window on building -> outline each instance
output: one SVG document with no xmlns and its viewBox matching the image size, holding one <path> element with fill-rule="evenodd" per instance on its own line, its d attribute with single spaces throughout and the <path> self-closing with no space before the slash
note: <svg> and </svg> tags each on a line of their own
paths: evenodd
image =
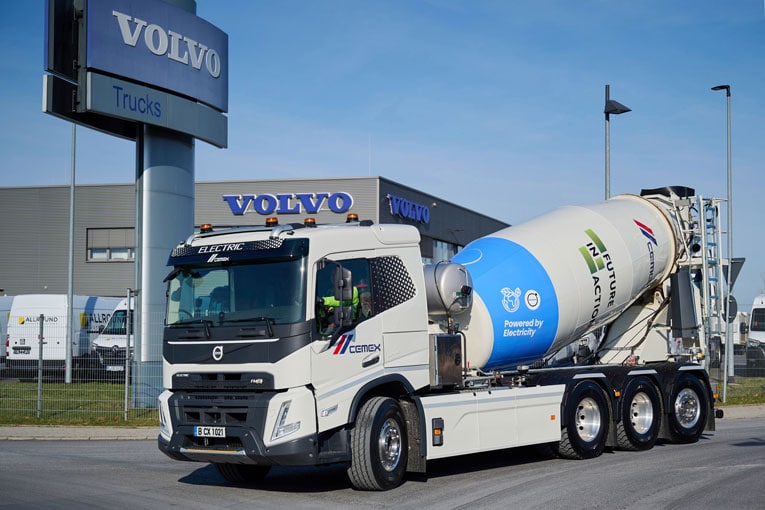
<svg viewBox="0 0 765 510">
<path fill-rule="evenodd" d="M 449 243 L 444 241 L 437 240 L 433 240 L 433 252 L 432 261 L 437 263 L 437 262 L 449 260 L 459 251 L 459 246 L 453 243 Z"/>
<path fill-rule="evenodd" d="M 135 235 L 134 228 L 94 228 L 92 229 L 87 229 L 87 261 L 92 262 L 114 262 L 135 261 Z"/>
</svg>

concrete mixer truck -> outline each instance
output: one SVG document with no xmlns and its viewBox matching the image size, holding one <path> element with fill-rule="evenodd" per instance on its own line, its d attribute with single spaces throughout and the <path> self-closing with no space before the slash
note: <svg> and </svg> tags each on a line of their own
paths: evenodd
<svg viewBox="0 0 765 510">
<path fill-rule="evenodd" d="M 159 397 L 159 449 L 173 459 L 212 463 L 226 480 L 239 482 L 264 478 L 271 467 L 345 463 L 352 486 L 362 490 L 388 490 L 401 484 L 407 472 L 425 473 L 428 460 L 529 445 L 566 458 L 583 459 L 599 456 L 605 449 L 646 450 L 661 441 L 692 443 L 715 426 L 714 394 L 705 368 L 706 338 L 704 319 L 710 312 L 707 275 L 709 257 L 703 210 L 711 204 L 683 186 L 618 196 L 598 204 L 563 208 L 471 242 L 451 260 L 422 266 L 418 231 L 412 226 L 377 224 L 352 218 L 344 224 L 318 225 L 310 218 L 299 224 L 278 224 L 217 230 L 208 225 L 178 245 L 168 260 L 166 324 L 163 341 L 163 392 Z"/>
</svg>

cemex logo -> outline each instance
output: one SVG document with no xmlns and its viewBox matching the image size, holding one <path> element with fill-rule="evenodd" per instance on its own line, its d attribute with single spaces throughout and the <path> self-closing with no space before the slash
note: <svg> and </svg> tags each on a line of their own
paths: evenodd
<svg viewBox="0 0 765 510">
<path fill-rule="evenodd" d="M 355 336 L 354 334 L 345 334 L 339 337 L 337 345 L 332 355 L 355 354 L 377 352 L 381 350 L 381 344 L 362 344 L 358 345 L 354 344 Z"/>
<path fill-rule="evenodd" d="M 634 223 L 638 226 L 643 235 L 653 243 L 653 245 L 657 245 L 657 241 L 654 234 L 653 230 L 649 227 L 642 223 L 637 220 L 633 219 Z"/>
</svg>

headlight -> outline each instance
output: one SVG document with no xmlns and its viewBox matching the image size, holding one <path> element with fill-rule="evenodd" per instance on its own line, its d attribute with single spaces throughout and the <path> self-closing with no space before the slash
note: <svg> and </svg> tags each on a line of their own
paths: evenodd
<svg viewBox="0 0 765 510">
<path fill-rule="evenodd" d="M 158 396 L 159 424 L 159 433 L 168 441 L 170 441 L 172 436 L 172 428 L 171 421 L 169 417 L 169 408 L 167 402 L 170 394 L 167 390 Z"/>
<path fill-rule="evenodd" d="M 282 403 L 276 421 L 271 437 L 272 441 L 296 432 L 300 427 L 300 421 L 289 423 L 286 422 L 291 403 L 291 399 Z"/>
</svg>

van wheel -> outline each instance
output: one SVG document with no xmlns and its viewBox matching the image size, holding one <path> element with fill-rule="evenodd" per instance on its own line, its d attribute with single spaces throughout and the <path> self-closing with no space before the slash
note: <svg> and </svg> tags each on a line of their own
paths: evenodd
<svg viewBox="0 0 765 510">
<path fill-rule="evenodd" d="M 583 381 L 572 390 L 566 399 L 564 415 L 566 424 L 562 431 L 558 452 L 561 457 L 572 459 L 581 459 L 597 457 L 603 452 L 607 438 L 610 414 L 608 403 L 600 387 L 592 381 Z"/>
<path fill-rule="evenodd" d="M 647 377 L 637 377 L 629 381 L 622 394 L 621 419 L 617 425 L 617 444 L 620 449 L 636 451 L 649 449 L 653 447 L 659 435 L 661 419 L 661 400 L 657 389 Z"/>
<path fill-rule="evenodd" d="M 227 481 L 233 483 L 242 483 L 259 481 L 266 477 L 270 470 L 270 466 L 239 464 L 228 464 L 216 463 L 213 464 L 220 475 Z"/>
<path fill-rule="evenodd" d="M 709 399 L 706 389 L 697 377 L 686 373 L 678 376 L 673 385 L 668 416 L 670 436 L 671 441 L 677 443 L 692 443 L 698 441 L 705 427 L 709 410 Z"/>
<path fill-rule="evenodd" d="M 359 490 L 387 490 L 397 487 L 403 480 L 407 463 L 407 438 L 404 417 L 398 402 L 392 398 L 374 397 L 363 404 L 357 416 L 355 425 L 351 432 L 351 464 L 347 471 L 353 487 Z"/>
</svg>

